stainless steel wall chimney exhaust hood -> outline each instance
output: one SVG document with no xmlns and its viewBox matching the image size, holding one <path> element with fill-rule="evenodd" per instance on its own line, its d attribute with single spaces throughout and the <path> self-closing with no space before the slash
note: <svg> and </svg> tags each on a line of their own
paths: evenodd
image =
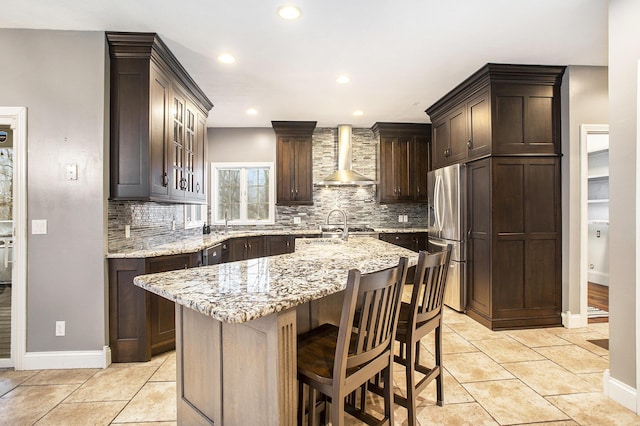
<svg viewBox="0 0 640 426">
<path fill-rule="evenodd" d="M 345 186 L 349 185 L 356 186 L 366 186 L 375 185 L 376 182 L 351 169 L 352 167 L 352 127 L 349 125 L 338 125 L 338 169 L 333 173 L 317 184 L 323 186 Z"/>
</svg>

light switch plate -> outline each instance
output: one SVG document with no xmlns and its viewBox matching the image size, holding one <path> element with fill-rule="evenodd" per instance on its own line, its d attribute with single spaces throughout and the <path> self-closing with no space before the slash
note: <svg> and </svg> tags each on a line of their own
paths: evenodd
<svg viewBox="0 0 640 426">
<path fill-rule="evenodd" d="M 66 332 L 65 327 L 66 329 L 66 326 L 65 321 L 56 321 L 55 326 L 55 336 L 65 336 Z"/>
<path fill-rule="evenodd" d="M 297 216 L 294 216 L 293 221 L 294 224 L 300 224 L 301 222 L 301 218 Z"/>
<path fill-rule="evenodd" d="M 47 234 L 47 220 L 32 220 L 32 233 L 33 235 L 40 234 Z"/>
</svg>

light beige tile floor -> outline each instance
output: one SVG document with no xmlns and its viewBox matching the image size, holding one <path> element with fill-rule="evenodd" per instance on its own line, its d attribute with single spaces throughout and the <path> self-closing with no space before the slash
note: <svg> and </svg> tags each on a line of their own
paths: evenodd
<svg viewBox="0 0 640 426">
<path fill-rule="evenodd" d="M 442 408 L 435 404 L 435 383 L 430 384 L 417 400 L 419 425 L 552 425 L 556 426 L 583 425 L 640 425 L 640 417 L 604 396 L 602 392 L 603 371 L 608 367 L 608 352 L 587 340 L 608 338 L 608 323 L 600 323 L 581 329 L 556 328 L 491 332 L 465 315 L 447 309 L 443 337 L 443 360 L 445 368 L 445 404 Z M 0 425 L 166 425 L 176 425 L 175 353 L 171 352 L 155 357 L 148 363 L 114 364 L 106 369 L 24 371 L 0 370 Z M 404 372 L 397 366 L 394 370 L 394 381 L 398 392 L 404 393 Z M 423 360 L 432 358 L 434 344 L 428 335 L 423 341 Z M 406 424 L 407 411 L 397 405 L 394 411 L 396 424 Z M 381 410 L 379 398 L 369 394 L 372 410 Z M 347 425 L 359 424 L 352 419 L 348 419 Z"/>
</svg>

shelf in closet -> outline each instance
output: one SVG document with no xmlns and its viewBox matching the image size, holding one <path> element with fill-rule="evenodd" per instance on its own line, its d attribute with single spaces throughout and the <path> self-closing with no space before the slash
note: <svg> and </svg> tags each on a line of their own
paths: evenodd
<svg viewBox="0 0 640 426">
<path fill-rule="evenodd" d="M 591 180 L 607 180 L 609 179 L 609 175 L 606 175 L 602 174 L 604 175 L 592 175 L 588 176 L 588 179 Z"/>
</svg>

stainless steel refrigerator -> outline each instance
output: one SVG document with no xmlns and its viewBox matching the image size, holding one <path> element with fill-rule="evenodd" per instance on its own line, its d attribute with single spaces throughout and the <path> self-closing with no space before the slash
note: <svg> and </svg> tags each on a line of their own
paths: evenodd
<svg viewBox="0 0 640 426">
<path fill-rule="evenodd" d="M 466 270 L 465 266 L 466 256 L 466 225 L 465 221 L 466 207 L 466 181 L 465 166 L 457 164 L 438 169 L 428 173 L 427 178 L 428 183 L 429 241 L 429 251 L 438 251 L 444 249 L 448 244 L 452 244 L 451 262 L 445 291 L 444 304 L 462 313 L 466 308 Z"/>
</svg>

